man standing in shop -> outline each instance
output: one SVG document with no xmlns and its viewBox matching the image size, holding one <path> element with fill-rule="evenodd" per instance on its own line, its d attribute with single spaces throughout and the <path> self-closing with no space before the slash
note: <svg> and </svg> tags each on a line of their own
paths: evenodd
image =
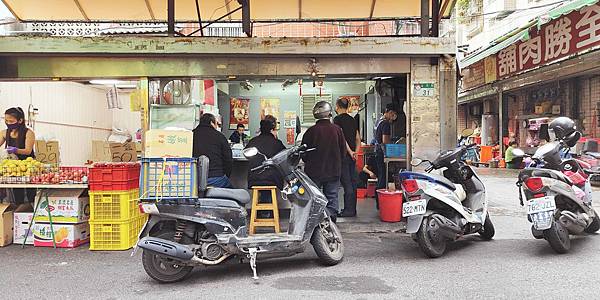
<svg viewBox="0 0 600 300">
<path fill-rule="evenodd" d="M 385 113 L 375 126 L 375 137 L 376 159 L 377 169 L 379 172 L 377 175 L 377 189 L 385 189 L 387 184 L 386 179 L 386 170 L 384 161 L 385 153 L 384 144 L 391 144 L 391 123 L 397 119 L 398 115 L 396 106 L 392 102 L 386 105 Z M 378 209 L 378 200 L 376 195 L 376 204 Z"/>
<path fill-rule="evenodd" d="M 343 156 L 340 182 L 344 190 L 344 209 L 339 213 L 339 217 L 356 217 L 356 202 L 357 176 L 355 164 L 355 152 L 361 141 L 356 120 L 348 114 L 349 103 L 347 99 L 339 98 L 336 103 L 336 111 L 338 115 L 334 119 L 334 124 L 338 125 L 342 130 L 347 144 L 347 154 Z"/>
<path fill-rule="evenodd" d="M 218 124 L 214 115 L 206 113 L 201 116 L 198 126 L 194 129 L 193 134 L 194 143 L 193 146 L 193 156 L 197 158 L 203 155 L 209 157 L 209 169 L 207 182 L 209 187 L 232 188 L 229 178 L 231 174 L 233 161 L 232 156 L 232 152 L 229 143 L 224 135 L 217 130 Z"/>
<path fill-rule="evenodd" d="M 239 143 L 245 143 L 245 142 L 248 137 L 244 132 L 245 131 L 245 127 L 244 124 L 238 123 L 237 126 L 236 131 L 233 132 L 230 136 L 230 140 L 231 142 L 236 144 Z"/>
<path fill-rule="evenodd" d="M 305 163 L 305 170 L 307 174 L 323 191 L 328 201 L 327 210 L 329 216 L 334 223 L 337 219 L 338 209 L 338 193 L 340 182 L 340 177 L 342 166 L 342 161 L 347 152 L 346 142 L 341 127 L 331 123 L 332 112 L 332 108 L 331 104 L 325 101 L 318 101 L 313 108 L 313 115 L 317 121 L 315 125 L 309 128 L 305 133 L 302 139 L 302 143 L 315 150 L 308 153 L 303 159 Z"/>
</svg>

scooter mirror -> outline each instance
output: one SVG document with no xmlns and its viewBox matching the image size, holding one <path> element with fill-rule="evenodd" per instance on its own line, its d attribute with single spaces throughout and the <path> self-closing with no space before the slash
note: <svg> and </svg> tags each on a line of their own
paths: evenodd
<svg viewBox="0 0 600 300">
<path fill-rule="evenodd" d="M 423 163 L 423 160 L 418 158 L 413 158 L 411 161 L 411 165 L 416 167 L 417 166 L 418 166 Z"/>
<path fill-rule="evenodd" d="M 243 150 L 243 153 L 244 157 L 248 158 L 256 156 L 259 152 L 257 148 L 255 147 L 251 147 Z"/>
<path fill-rule="evenodd" d="M 464 138 L 468 137 L 474 134 L 474 130 L 470 128 L 466 128 L 468 129 L 465 129 L 461 132 L 461 136 Z"/>
</svg>

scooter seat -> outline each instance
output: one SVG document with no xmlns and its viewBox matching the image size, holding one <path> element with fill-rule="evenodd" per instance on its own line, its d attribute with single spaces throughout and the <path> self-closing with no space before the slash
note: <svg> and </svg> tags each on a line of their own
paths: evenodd
<svg viewBox="0 0 600 300">
<path fill-rule="evenodd" d="M 600 153 L 598 152 L 586 152 L 585 154 L 590 156 L 596 159 L 600 159 Z"/>
<path fill-rule="evenodd" d="M 232 200 L 237 202 L 242 205 L 249 204 L 251 199 L 249 194 L 246 190 L 242 189 L 237 189 L 215 188 L 207 188 L 205 195 L 206 198 L 223 199 Z"/>
</svg>

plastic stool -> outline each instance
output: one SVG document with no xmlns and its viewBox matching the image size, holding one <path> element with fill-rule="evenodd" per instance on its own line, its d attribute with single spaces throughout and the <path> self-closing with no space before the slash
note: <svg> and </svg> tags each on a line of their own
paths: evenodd
<svg viewBox="0 0 600 300">
<path fill-rule="evenodd" d="M 277 202 L 277 186 L 252 186 L 252 202 L 250 223 L 249 234 L 256 234 L 256 227 L 273 227 L 276 234 L 280 232 L 279 219 L 279 214 Z M 271 199 L 271 203 L 259 203 L 261 191 L 270 191 Z M 257 218 L 257 211 L 272 211 L 274 217 L 265 219 L 261 218 Z"/>
</svg>

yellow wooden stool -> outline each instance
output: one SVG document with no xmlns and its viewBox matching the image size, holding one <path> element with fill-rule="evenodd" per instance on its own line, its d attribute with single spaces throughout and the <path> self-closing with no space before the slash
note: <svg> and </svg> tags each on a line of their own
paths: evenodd
<svg viewBox="0 0 600 300">
<path fill-rule="evenodd" d="M 249 234 L 256 234 L 256 227 L 273 227 L 276 234 L 280 232 L 279 219 L 279 214 L 277 202 L 277 186 L 252 186 L 252 202 L 250 223 Z M 259 203 L 261 191 L 270 191 L 271 197 L 271 203 Z M 273 218 L 264 219 L 260 218 L 257 218 L 257 211 L 272 211 L 273 214 Z"/>
</svg>

